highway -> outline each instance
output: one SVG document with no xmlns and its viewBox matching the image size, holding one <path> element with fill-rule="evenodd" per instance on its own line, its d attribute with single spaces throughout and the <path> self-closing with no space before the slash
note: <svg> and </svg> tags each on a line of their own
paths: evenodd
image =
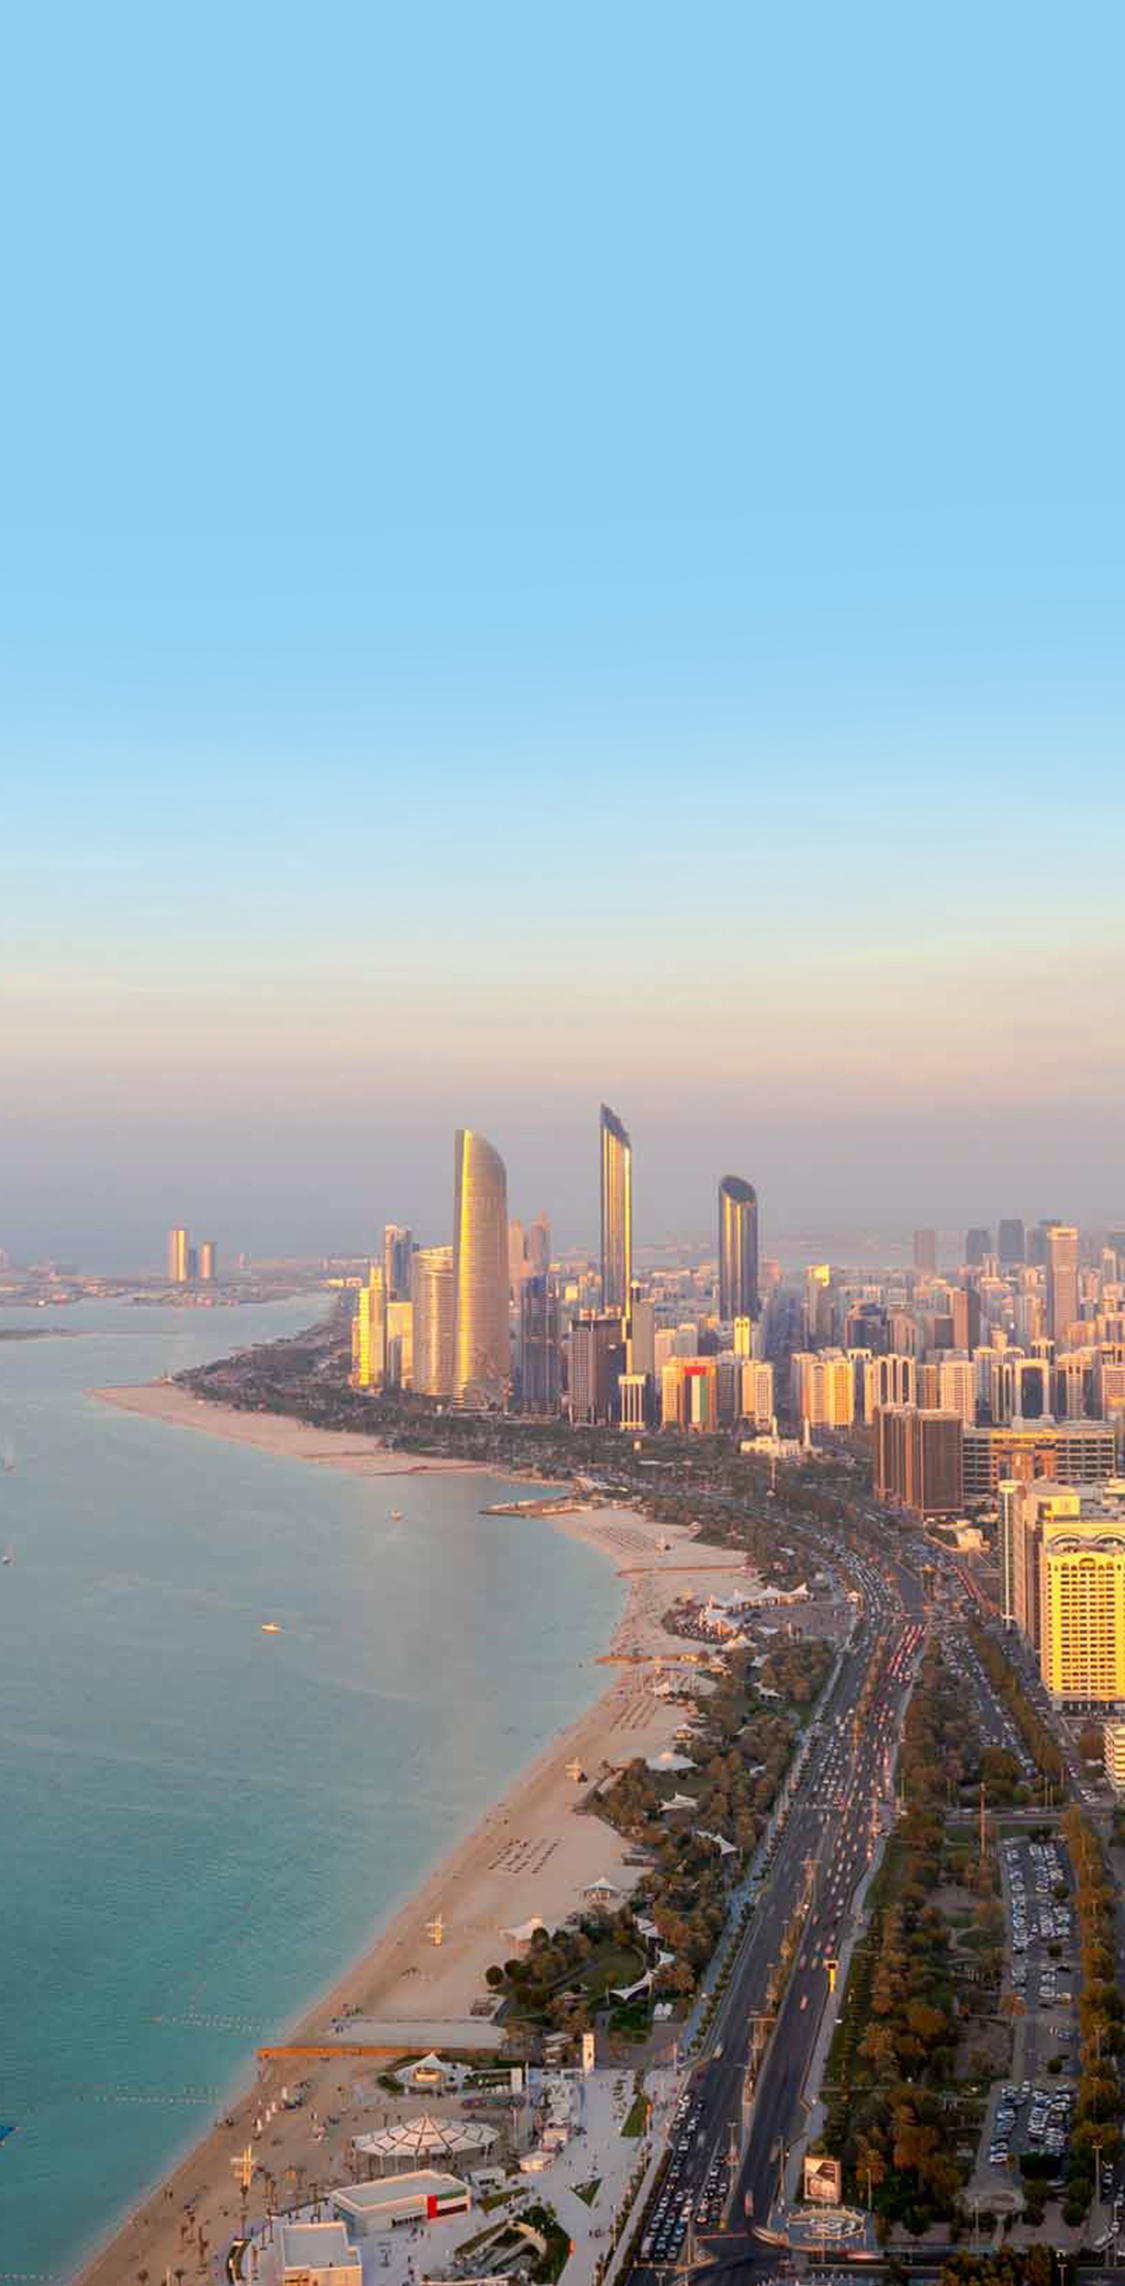
<svg viewBox="0 0 1125 2286">
<path fill-rule="evenodd" d="M 917 1575 L 887 1560 L 884 1569 L 830 1540 L 826 1548 L 863 1598 L 860 1620 L 832 1694 L 818 1716 L 811 1754 L 764 1873 L 760 1899 L 671 2133 L 669 2164 L 645 2215 L 639 2271 L 663 2269 L 677 2258 L 689 2212 L 701 2253 L 776 2263 L 777 2255 L 753 2234 L 768 2221 L 788 2148 L 807 2116 L 800 2102 L 829 1993 L 829 1963 L 847 1932 L 855 1892 L 870 1864 L 881 1819 L 889 1819 L 895 1750 L 921 1633 L 922 1593 Z M 787 1928 L 805 1896 L 809 1901 L 775 2023 L 770 2000 Z M 732 2179 L 725 2162 L 732 2144 L 738 2155 Z M 769 2040 L 754 2075 L 763 2033 Z"/>
</svg>

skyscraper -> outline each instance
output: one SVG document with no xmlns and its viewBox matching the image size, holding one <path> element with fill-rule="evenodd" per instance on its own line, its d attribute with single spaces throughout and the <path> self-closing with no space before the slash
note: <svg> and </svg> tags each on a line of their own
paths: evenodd
<svg viewBox="0 0 1125 2286">
<path fill-rule="evenodd" d="M 170 1282 L 181 1284 L 188 1281 L 189 1233 L 183 1226 L 169 1230 L 167 1245 L 167 1275 Z"/>
<path fill-rule="evenodd" d="M 1000 1220 L 998 1232 L 998 1251 L 1001 1267 L 1008 1267 L 1023 1264 L 1025 1257 L 1025 1238 L 1023 1220 L 1018 1218 L 1008 1218 Z"/>
<path fill-rule="evenodd" d="M 915 1268 L 922 1272 L 932 1274 L 936 1268 L 936 1230 L 932 1229 L 915 1229 L 913 1240 L 913 1256 Z"/>
<path fill-rule="evenodd" d="M 551 1255 L 551 1237 L 549 1223 L 545 1214 L 540 1211 L 525 1234 L 525 1256 L 531 1271 L 535 1274 L 544 1274 L 549 1270 Z"/>
<path fill-rule="evenodd" d="M 992 1250 L 991 1229 L 977 1226 L 966 1231 L 964 1262 L 971 1267 L 981 1267 Z"/>
<path fill-rule="evenodd" d="M 199 1242 L 198 1272 L 200 1280 L 206 1282 L 213 1282 L 217 1274 L 217 1251 L 215 1241 L 205 1238 Z"/>
<path fill-rule="evenodd" d="M 551 1413 L 557 1409 L 560 1391 L 561 1371 L 558 1300 L 548 1273 L 531 1272 L 523 1281 L 520 1290 L 520 1371 L 522 1404 L 527 1411 Z"/>
<path fill-rule="evenodd" d="M 726 1324 L 739 1317 L 757 1319 L 759 1315 L 758 1268 L 759 1250 L 757 1194 L 753 1186 L 739 1177 L 727 1175 L 719 1185 L 719 1316 Z"/>
<path fill-rule="evenodd" d="M 1053 1223 L 1046 1228 L 1047 1316 L 1048 1332 L 1057 1343 L 1063 1339 L 1069 1326 L 1079 1315 L 1078 1264 L 1078 1232 L 1075 1226 Z"/>
<path fill-rule="evenodd" d="M 601 1164 L 601 1262 L 603 1311 L 617 1311 L 624 1317 L 628 1310 L 632 1283 L 632 1234 L 631 1139 L 620 1118 L 603 1102 L 600 1115 Z"/>
<path fill-rule="evenodd" d="M 412 1263 L 413 1333 L 413 1385 L 416 1392 L 437 1397 L 450 1396 L 453 1386 L 454 1279 L 452 1246 L 419 1247 L 414 1253 Z"/>
<path fill-rule="evenodd" d="M 384 1272 L 386 1301 L 407 1300 L 411 1297 L 411 1259 L 412 1247 L 410 1229 L 388 1223 L 384 1232 Z"/>
<path fill-rule="evenodd" d="M 508 1311 L 508 1246 L 506 1170 L 499 1154 L 487 1140 L 472 1130 L 458 1130 L 455 1141 L 454 1224 L 454 1396 L 459 1404 L 498 1404 L 504 1401 L 510 1378 Z"/>
</svg>

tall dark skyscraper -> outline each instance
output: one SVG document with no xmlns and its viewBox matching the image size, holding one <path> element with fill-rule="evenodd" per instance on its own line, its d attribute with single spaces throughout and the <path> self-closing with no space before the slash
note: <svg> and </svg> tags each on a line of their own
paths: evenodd
<svg viewBox="0 0 1125 2286">
<path fill-rule="evenodd" d="M 991 1230 L 981 1227 L 967 1229 L 966 1235 L 964 1260 L 967 1267 L 981 1267 L 992 1250 Z"/>
<path fill-rule="evenodd" d="M 721 1180 L 718 1193 L 719 1303 L 719 1316 L 726 1323 L 740 1317 L 758 1318 L 760 1313 L 758 1282 L 759 1256 L 758 1203 L 755 1188 L 742 1178 L 728 1175 Z"/>
<path fill-rule="evenodd" d="M 932 1229 L 918 1229 L 914 1231 L 913 1246 L 914 1267 L 921 1272 L 932 1274 L 936 1268 L 936 1231 Z"/>
<path fill-rule="evenodd" d="M 1023 1264 L 1025 1259 L 1025 1237 L 1023 1220 L 1018 1218 L 1007 1218 L 1000 1221 L 998 1231 L 998 1251 L 1001 1267 L 1009 1267 Z"/>
<path fill-rule="evenodd" d="M 388 1300 L 405 1300 L 411 1297 L 411 1267 L 412 1243 L 410 1230 L 393 1224 L 387 1224 L 384 1233 L 384 1268 L 386 1296 Z"/>
<path fill-rule="evenodd" d="M 618 1116 L 603 1102 L 600 1117 L 601 1171 L 601 1265 L 603 1310 L 627 1315 L 632 1285 L 632 1217 L 631 1138 Z"/>
</svg>

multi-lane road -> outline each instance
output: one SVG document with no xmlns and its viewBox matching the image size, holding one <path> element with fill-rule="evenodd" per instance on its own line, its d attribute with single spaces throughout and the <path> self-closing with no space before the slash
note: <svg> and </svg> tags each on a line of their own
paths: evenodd
<svg viewBox="0 0 1125 2286">
<path fill-rule="evenodd" d="M 895 1750 L 921 1634 L 922 1590 L 916 1574 L 888 1560 L 882 1571 L 864 1557 L 838 1547 L 833 1552 L 862 1599 L 857 1627 L 831 1695 L 819 1713 L 810 1754 L 763 1877 L 762 1891 L 690 2081 L 690 2105 L 673 2132 L 668 2168 L 654 2195 L 643 2227 L 649 2267 L 659 2269 L 675 2256 L 686 2214 L 706 2219 L 699 2250 L 721 2258 L 776 2263 L 776 2254 L 760 2235 L 779 2191 L 787 2147 L 805 2120 L 802 2097 L 826 2005 L 833 2006 L 830 1966 L 846 1936 L 856 1891 L 870 1865 L 881 1821 L 890 1814 Z M 800 1927 L 776 2016 L 770 2010 L 786 1933 Z M 725 2192 L 723 2223 L 717 2235 L 708 2226 L 716 2218 L 716 2184 Z M 732 2146 L 738 2156 L 733 2171 L 723 2165 Z M 753 2059 L 765 2036 L 767 2043 L 755 2070 Z"/>
</svg>

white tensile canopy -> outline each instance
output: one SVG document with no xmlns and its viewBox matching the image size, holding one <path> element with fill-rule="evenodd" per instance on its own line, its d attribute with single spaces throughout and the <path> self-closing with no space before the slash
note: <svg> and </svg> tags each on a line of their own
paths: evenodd
<svg viewBox="0 0 1125 2286">
<path fill-rule="evenodd" d="M 465 2119 L 438 2120 L 427 2113 L 353 2140 L 356 2153 L 377 2160 L 381 2172 L 393 2169 L 411 2169 L 423 2166 L 435 2157 L 483 2156 L 497 2140 L 497 2131 L 478 2121 Z"/>
<path fill-rule="evenodd" d="M 516 1927 L 502 1929 L 499 1934 L 523 1945 L 529 1943 L 536 1933 L 541 1930 L 549 1936 L 553 1934 L 558 1924 L 545 1922 L 540 1916 L 534 1915 L 526 1922 Z"/>
</svg>

